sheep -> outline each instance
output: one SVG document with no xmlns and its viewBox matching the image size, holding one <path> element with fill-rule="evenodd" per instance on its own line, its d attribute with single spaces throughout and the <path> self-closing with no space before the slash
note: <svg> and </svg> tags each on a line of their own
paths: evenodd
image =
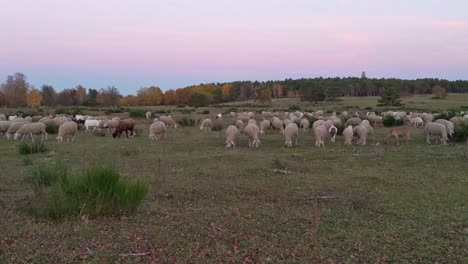
<svg viewBox="0 0 468 264">
<path fill-rule="evenodd" d="M 29 122 L 33 122 L 33 121 L 32 117 L 28 116 L 24 118 L 24 120 Z"/>
<path fill-rule="evenodd" d="M 270 112 L 268 112 L 262 111 L 262 118 L 265 120 L 271 120 L 273 118 L 273 114 Z"/>
<path fill-rule="evenodd" d="M 62 116 L 58 116 L 58 117 L 53 118 L 53 120 L 56 126 L 59 126 L 64 123 L 68 121 L 71 121 L 71 119 L 69 119 L 66 117 Z"/>
<path fill-rule="evenodd" d="M 5 134 L 7 139 L 9 140 L 23 125 L 29 123 L 28 122 L 23 122 L 25 121 L 21 122 L 11 122 L 11 124 Z"/>
<path fill-rule="evenodd" d="M 152 112 L 148 111 L 145 113 L 146 120 L 149 121 L 151 120 L 153 115 Z"/>
<path fill-rule="evenodd" d="M 8 121 L 12 121 L 16 119 L 17 118 L 19 117 L 15 115 L 12 115 L 8 117 Z"/>
<path fill-rule="evenodd" d="M 425 124 L 426 124 L 433 121 L 434 119 L 433 115 L 431 114 L 423 113 L 420 117 L 422 118 Z"/>
<path fill-rule="evenodd" d="M 410 124 L 414 125 L 416 127 L 422 127 L 424 124 L 424 120 L 423 122 L 422 118 L 419 117 L 415 117 L 410 119 Z"/>
<path fill-rule="evenodd" d="M 324 120 L 316 120 L 312 125 L 313 130 L 317 129 L 316 128 L 324 123 Z"/>
<path fill-rule="evenodd" d="M 324 144 L 327 134 L 327 128 L 323 124 L 314 129 L 315 141 L 315 146 L 319 147 L 321 146 L 325 146 Z"/>
<path fill-rule="evenodd" d="M 242 121 L 246 124 L 250 119 L 250 118 L 247 114 L 241 113 L 243 114 L 239 114 L 236 118 L 237 120 L 241 120 Z"/>
<path fill-rule="evenodd" d="M 331 140 L 330 140 L 333 144 L 335 141 L 336 135 L 338 131 L 338 130 L 333 124 L 328 130 L 328 132 L 330 135 Z"/>
<path fill-rule="evenodd" d="M 126 132 L 125 133 L 128 139 L 129 135 L 128 131 L 129 133 L 130 131 L 130 136 L 134 137 L 134 133 L 135 121 L 132 119 L 123 119 L 125 120 L 121 120 L 118 125 L 114 132 L 112 134 L 113 138 L 119 137 L 120 138 L 122 132 Z"/>
<path fill-rule="evenodd" d="M 120 121 L 120 118 L 119 117 L 115 117 L 107 123 L 107 128 L 112 132 L 116 129 Z"/>
<path fill-rule="evenodd" d="M 236 115 L 236 113 L 234 112 L 230 112 L 229 115 L 234 122 Z"/>
<path fill-rule="evenodd" d="M 323 122 L 323 125 L 326 127 L 327 131 L 331 128 L 332 125 L 333 127 L 333 121 L 331 120 L 327 120 Z"/>
<path fill-rule="evenodd" d="M 363 126 L 369 125 L 370 125 L 370 124 L 369 120 L 362 120 L 360 124 L 361 125 L 365 125 Z"/>
<path fill-rule="evenodd" d="M 350 118 L 349 117 L 349 115 L 347 111 L 343 111 L 342 113 L 341 111 L 341 116 L 346 119 Z"/>
<path fill-rule="evenodd" d="M 373 127 L 370 125 L 365 125 L 366 128 L 368 132 L 368 136 L 371 135 L 372 137 L 372 143 L 376 142 L 375 141 L 375 136 Z"/>
<path fill-rule="evenodd" d="M 39 122 L 37 123 L 29 123 L 23 124 L 20 129 L 18 129 L 14 135 L 14 140 L 18 140 L 21 136 L 21 141 L 23 141 L 26 136 L 30 135 L 33 142 L 34 142 L 34 135 L 40 134 L 42 135 L 41 139 L 43 142 L 44 138 L 46 141 L 47 139 L 46 127 L 44 123 Z"/>
<path fill-rule="evenodd" d="M 46 117 L 48 118 L 42 118 L 39 122 L 43 123 L 47 126 L 56 126 L 56 125 L 53 119 Z"/>
<path fill-rule="evenodd" d="M 96 120 L 108 120 L 108 117 L 106 116 L 97 116 L 93 118 Z"/>
<path fill-rule="evenodd" d="M 200 127 L 200 131 L 204 131 L 204 133 L 206 133 L 211 132 L 211 131 L 213 124 L 211 119 L 204 119 L 201 124 Z"/>
<path fill-rule="evenodd" d="M 153 123 L 152 124 L 149 128 L 149 140 L 157 140 L 162 137 L 163 138 L 165 138 L 166 131 L 167 129 L 165 123 L 161 121 L 157 121 Z"/>
<path fill-rule="evenodd" d="M 0 114 L 0 121 L 6 121 L 7 119 L 5 115 L 6 114 Z"/>
<path fill-rule="evenodd" d="M 221 120 L 222 118 L 222 114 L 220 113 L 218 113 L 215 118 L 216 119 L 217 119 Z"/>
<path fill-rule="evenodd" d="M 323 116 L 324 115 L 324 111 L 323 110 L 319 110 L 315 112 L 315 116 Z"/>
<path fill-rule="evenodd" d="M 280 134 L 283 134 L 284 132 L 283 120 L 282 122 L 278 117 L 274 117 L 272 120 L 272 127 L 275 134 L 277 129 L 278 130 L 280 131 Z"/>
<path fill-rule="evenodd" d="M 333 126 L 341 126 L 342 122 L 343 121 L 339 118 L 335 116 L 330 119 L 332 122 Z"/>
<path fill-rule="evenodd" d="M 443 119 L 437 119 L 437 120 L 433 122 L 445 125 L 447 132 L 448 137 L 451 139 L 454 133 L 454 124 L 450 121 Z"/>
<path fill-rule="evenodd" d="M 247 124 L 253 124 L 257 125 L 257 121 L 254 119 L 250 119 Z"/>
<path fill-rule="evenodd" d="M 365 125 L 361 125 L 354 127 L 353 132 L 354 133 L 358 135 L 359 139 L 356 144 L 365 145 L 367 144 L 367 139 L 368 131 Z"/>
<path fill-rule="evenodd" d="M 390 139 L 393 138 L 397 139 L 396 140 L 397 145 L 399 145 L 399 137 L 403 137 L 405 138 L 405 142 L 407 143 L 411 140 L 411 136 L 412 128 L 409 126 L 400 126 L 396 127 L 390 128 L 384 140 L 384 144 L 388 144 Z"/>
<path fill-rule="evenodd" d="M 255 114 L 252 112 L 248 112 L 247 115 L 249 118 L 250 119 L 254 119 L 255 118 Z"/>
<path fill-rule="evenodd" d="M 57 139 L 58 143 L 62 142 L 64 137 L 67 137 L 67 141 L 68 143 L 71 136 L 72 142 L 73 142 L 78 129 L 78 124 L 72 121 L 68 121 L 59 126 Z"/>
<path fill-rule="evenodd" d="M 260 130 L 258 126 L 256 124 L 250 123 L 244 128 L 243 133 L 248 136 L 249 142 L 249 147 L 251 147 L 258 148 L 260 144 L 260 139 L 259 141 L 258 135 Z"/>
<path fill-rule="evenodd" d="M 348 119 L 345 124 L 346 128 L 348 125 L 352 125 L 353 127 L 358 126 L 361 122 L 362 120 L 358 117 L 353 117 L 349 119 Z"/>
<path fill-rule="evenodd" d="M 231 125 L 229 126 L 228 126 L 225 132 L 225 139 L 226 137 L 225 146 L 227 148 L 235 148 L 239 135 L 240 134 L 239 131 L 236 126 L 232 125 Z"/>
<path fill-rule="evenodd" d="M 286 127 L 288 126 L 286 125 L 290 125 L 288 124 L 292 123 L 291 119 L 284 119 L 283 122 L 283 126 Z"/>
<path fill-rule="evenodd" d="M 264 120 L 260 123 L 260 133 L 261 135 L 265 134 L 267 129 L 270 129 L 271 123 L 269 120 L 266 119 Z"/>
<path fill-rule="evenodd" d="M 307 132 L 309 127 L 310 127 L 310 123 L 308 119 L 304 118 L 302 120 L 301 118 L 300 125 L 300 126 L 302 130 L 302 132 L 306 133 Z"/>
<path fill-rule="evenodd" d="M 242 131 L 245 126 L 244 122 L 241 120 L 236 120 L 235 125 L 238 130 Z"/>
<path fill-rule="evenodd" d="M 168 128 L 171 127 L 177 128 L 177 125 L 173 118 L 169 115 L 170 116 L 160 116 L 159 120 L 165 123 Z"/>
<path fill-rule="evenodd" d="M 40 120 L 44 117 L 39 115 L 37 116 L 33 116 L 32 118 L 32 122 L 36 122 L 35 123 L 39 122 L 39 120 Z"/>
<path fill-rule="evenodd" d="M 352 145 L 352 141 L 354 134 L 352 125 L 349 125 L 348 127 L 343 130 L 343 135 L 345 139 L 344 144 L 346 146 L 350 146 Z"/>
<path fill-rule="evenodd" d="M 9 128 L 12 123 L 11 121 L 0 121 L 0 134 L 5 134 L 8 130 Z"/>
<path fill-rule="evenodd" d="M 92 132 L 94 132 L 99 126 L 99 122 L 100 124 L 99 120 L 85 120 L 85 124 L 84 124 L 86 129 L 85 132 L 91 131 Z M 92 127 L 92 131 L 91 130 Z"/>
<path fill-rule="evenodd" d="M 382 125 L 383 123 L 383 118 L 380 116 L 374 115 L 371 115 L 367 116 L 367 117 L 371 125 L 375 125 L 379 124 Z"/>
<path fill-rule="evenodd" d="M 17 117 L 12 120 L 10 121 L 15 122 L 24 122 L 24 121 L 28 122 L 28 121 L 21 117 Z"/>
<path fill-rule="evenodd" d="M 425 125 L 424 132 L 425 130 L 426 140 L 427 144 L 431 144 L 430 140 L 430 136 L 436 136 L 440 137 L 440 142 L 445 145 L 445 143 L 446 145 L 448 140 L 447 135 L 447 130 L 445 125 L 437 123 L 431 122 L 430 122 Z"/>
<path fill-rule="evenodd" d="M 284 130 L 285 141 L 285 145 L 288 147 L 292 147 L 293 143 L 292 145 L 293 139 L 295 142 L 296 147 L 297 145 L 297 141 L 298 137 L 299 129 L 296 123 L 290 123 Z"/>
<path fill-rule="evenodd" d="M 451 121 L 454 125 L 455 126 L 460 126 L 468 122 L 462 117 L 458 116 L 454 117 L 453 117 L 448 121 Z"/>
</svg>

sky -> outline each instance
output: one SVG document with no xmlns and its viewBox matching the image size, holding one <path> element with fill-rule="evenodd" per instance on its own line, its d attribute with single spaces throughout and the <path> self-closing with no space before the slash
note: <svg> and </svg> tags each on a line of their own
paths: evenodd
<svg viewBox="0 0 468 264">
<path fill-rule="evenodd" d="M 169 1 L 151 0 L 86 0 L 74 1 L 52 0 L 0 0 L 0 80 L 21 71 L 36 88 L 48 83 L 59 91 L 80 84 L 88 88 L 104 88 L 113 84 L 124 94 L 135 93 L 138 88 L 155 85 L 164 90 L 202 83 L 242 80 L 278 80 L 287 78 L 360 76 L 364 70 L 370 78 L 400 78 L 411 79 L 427 77 L 468 80 L 468 0 L 289 0 L 173 0 Z"/>
</svg>

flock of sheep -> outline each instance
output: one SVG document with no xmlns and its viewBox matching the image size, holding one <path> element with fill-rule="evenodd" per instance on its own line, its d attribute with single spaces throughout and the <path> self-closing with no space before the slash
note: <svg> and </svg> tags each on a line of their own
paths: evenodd
<svg viewBox="0 0 468 264">
<path fill-rule="evenodd" d="M 310 113 L 297 111 L 292 113 L 263 112 L 259 117 L 252 112 L 230 113 L 229 117 L 232 121 L 225 131 L 225 147 L 230 148 L 235 148 L 241 134 L 247 135 L 249 147 L 256 148 L 260 147 L 260 136 L 268 132 L 283 135 L 285 140 L 284 145 L 289 148 L 297 144 L 299 133 L 307 133 L 311 127 L 315 138 L 315 146 L 320 147 L 325 146 L 326 142 L 334 142 L 340 126 L 344 125 L 343 135 L 345 147 L 353 144 L 366 145 L 370 135 L 374 141 L 374 127 L 382 125 L 383 119 L 387 116 L 392 116 L 396 119 L 405 120 L 406 125 L 390 128 L 384 142 L 388 143 L 393 137 L 398 145 L 400 136 L 408 142 L 411 138 L 412 128 L 424 127 L 427 143 L 430 144 L 431 137 L 437 137 L 442 144 L 447 144 L 448 139 L 453 135 L 456 126 L 468 123 L 468 115 L 461 113 L 449 120 L 441 119 L 434 120 L 434 115 L 427 113 L 385 112 L 380 116 L 368 111 L 362 118 L 357 112 L 351 115 L 347 112 L 333 113 L 327 116 L 322 110 Z M 46 126 L 53 125 L 58 127 L 57 141 L 61 142 L 66 138 L 68 142 L 73 141 L 80 126 L 87 132 L 93 132 L 97 129 L 111 131 L 114 138 L 119 137 L 124 131 L 127 137 L 134 137 L 135 121 L 131 119 L 109 118 L 105 116 L 87 116 L 81 115 L 67 116 L 63 115 L 42 117 L 42 116 L 25 117 L 11 116 L 7 118 L 4 114 L 0 114 L 0 134 L 5 135 L 7 139 L 23 140 L 30 136 L 32 141 L 39 135 L 42 140 L 47 140 Z M 169 115 L 153 118 L 152 112 L 146 112 L 146 119 L 151 123 L 148 134 L 149 140 L 157 140 L 165 137 L 168 128 L 177 127 L 175 120 Z M 210 132 L 214 124 L 212 119 L 207 118 L 200 122 L 200 130 L 206 133 Z M 214 119 L 223 119 L 222 114 L 218 114 Z M 311 126 L 309 119 L 316 119 Z M 258 124 L 256 118 L 261 120 Z"/>
</svg>

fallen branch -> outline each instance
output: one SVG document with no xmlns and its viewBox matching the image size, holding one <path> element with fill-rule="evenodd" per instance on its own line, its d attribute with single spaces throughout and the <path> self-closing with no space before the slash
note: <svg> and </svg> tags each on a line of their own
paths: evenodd
<svg viewBox="0 0 468 264">
<path fill-rule="evenodd" d="M 148 252 L 144 252 L 142 253 L 132 253 L 120 254 L 118 255 L 122 257 L 133 256 L 143 256 L 148 254 Z"/>
<path fill-rule="evenodd" d="M 278 173 L 287 174 L 291 174 L 291 171 L 285 170 L 287 169 L 283 170 L 279 169 L 274 169 L 273 171 Z"/>
</svg>

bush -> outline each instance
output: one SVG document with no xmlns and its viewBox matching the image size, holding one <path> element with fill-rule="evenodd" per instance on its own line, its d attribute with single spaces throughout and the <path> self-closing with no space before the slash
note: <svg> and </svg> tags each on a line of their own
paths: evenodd
<svg viewBox="0 0 468 264">
<path fill-rule="evenodd" d="M 210 114 L 210 111 L 208 110 L 204 110 L 201 112 L 198 113 L 200 114 L 204 114 L 205 115 Z"/>
<path fill-rule="evenodd" d="M 148 190 L 147 183 L 140 181 L 130 182 L 120 176 L 114 169 L 103 166 L 94 167 L 88 170 L 84 175 L 76 176 L 69 176 L 65 164 L 61 162 L 59 162 L 52 166 L 46 166 L 42 165 L 35 168 L 29 179 L 34 186 L 41 189 L 36 194 L 38 199 L 31 202 L 28 211 L 35 216 L 56 219 L 84 214 L 94 217 L 102 215 L 128 214 L 134 212 L 138 207 L 144 198 Z"/>
<path fill-rule="evenodd" d="M 47 151 L 47 149 L 43 143 L 44 142 L 36 141 L 29 144 L 27 143 L 20 143 L 18 146 L 18 150 L 20 155 L 25 155 L 37 153 L 42 153 Z"/>
<path fill-rule="evenodd" d="M 205 94 L 199 93 L 194 93 L 190 98 L 188 102 L 188 105 L 194 107 L 205 107 L 209 105 L 209 98 Z"/>
<path fill-rule="evenodd" d="M 223 125 L 220 123 L 215 123 L 212 128 L 212 131 L 219 131 L 223 130 Z"/>
<path fill-rule="evenodd" d="M 179 109 L 178 111 L 183 114 L 191 114 L 193 110 L 194 109 Z"/>
<path fill-rule="evenodd" d="M 128 114 L 129 112 L 130 117 L 137 118 L 145 118 L 146 116 L 146 112 L 148 112 L 147 110 L 141 109 L 128 109 Z"/>
<path fill-rule="evenodd" d="M 177 121 L 177 124 L 182 127 L 186 127 L 190 126 L 191 127 L 195 126 L 196 122 L 195 120 L 189 117 L 185 117 L 181 118 L 181 119 Z"/>
<path fill-rule="evenodd" d="M 110 115 L 114 113 L 123 113 L 124 111 L 124 109 L 120 107 L 116 108 L 113 108 L 107 109 L 103 112 L 107 115 Z"/>
<path fill-rule="evenodd" d="M 337 130 L 337 135 L 342 135 L 343 132 L 345 128 L 344 123 L 340 123 L 342 124 L 336 126 Z"/>
<path fill-rule="evenodd" d="M 176 106 L 179 108 L 185 108 L 186 106 L 187 105 L 180 104 Z"/>
<path fill-rule="evenodd" d="M 448 120 L 454 116 L 454 114 L 453 113 L 443 112 L 444 113 L 440 113 L 434 114 L 434 120 L 441 119 L 443 119 Z"/>
<path fill-rule="evenodd" d="M 297 111 L 301 109 L 299 106 L 295 105 L 291 105 L 289 108 L 289 111 Z"/>
<path fill-rule="evenodd" d="M 467 140 L 468 136 L 468 124 L 464 124 L 466 125 L 463 125 L 455 127 L 453 138 L 453 141 L 458 142 L 462 142 Z"/>
<path fill-rule="evenodd" d="M 238 110 L 236 107 L 231 107 L 227 109 L 226 109 L 223 114 L 226 115 L 232 112 L 236 113 Z"/>
<path fill-rule="evenodd" d="M 389 127 L 398 126 L 404 125 L 404 120 L 400 119 L 396 119 L 396 118 L 392 116 L 388 116 L 384 118 L 383 119 L 383 124 L 385 127 Z"/>
<path fill-rule="evenodd" d="M 58 126 L 57 126 L 54 124 L 47 124 L 46 127 L 46 132 L 49 134 L 57 134 L 58 132 Z"/>
<path fill-rule="evenodd" d="M 62 114 L 69 115 L 81 114 L 82 116 L 84 113 L 84 112 L 82 108 L 74 107 L 72 108 L 58 108 L 54 111 L 56 115 Z"/>
</svg>

